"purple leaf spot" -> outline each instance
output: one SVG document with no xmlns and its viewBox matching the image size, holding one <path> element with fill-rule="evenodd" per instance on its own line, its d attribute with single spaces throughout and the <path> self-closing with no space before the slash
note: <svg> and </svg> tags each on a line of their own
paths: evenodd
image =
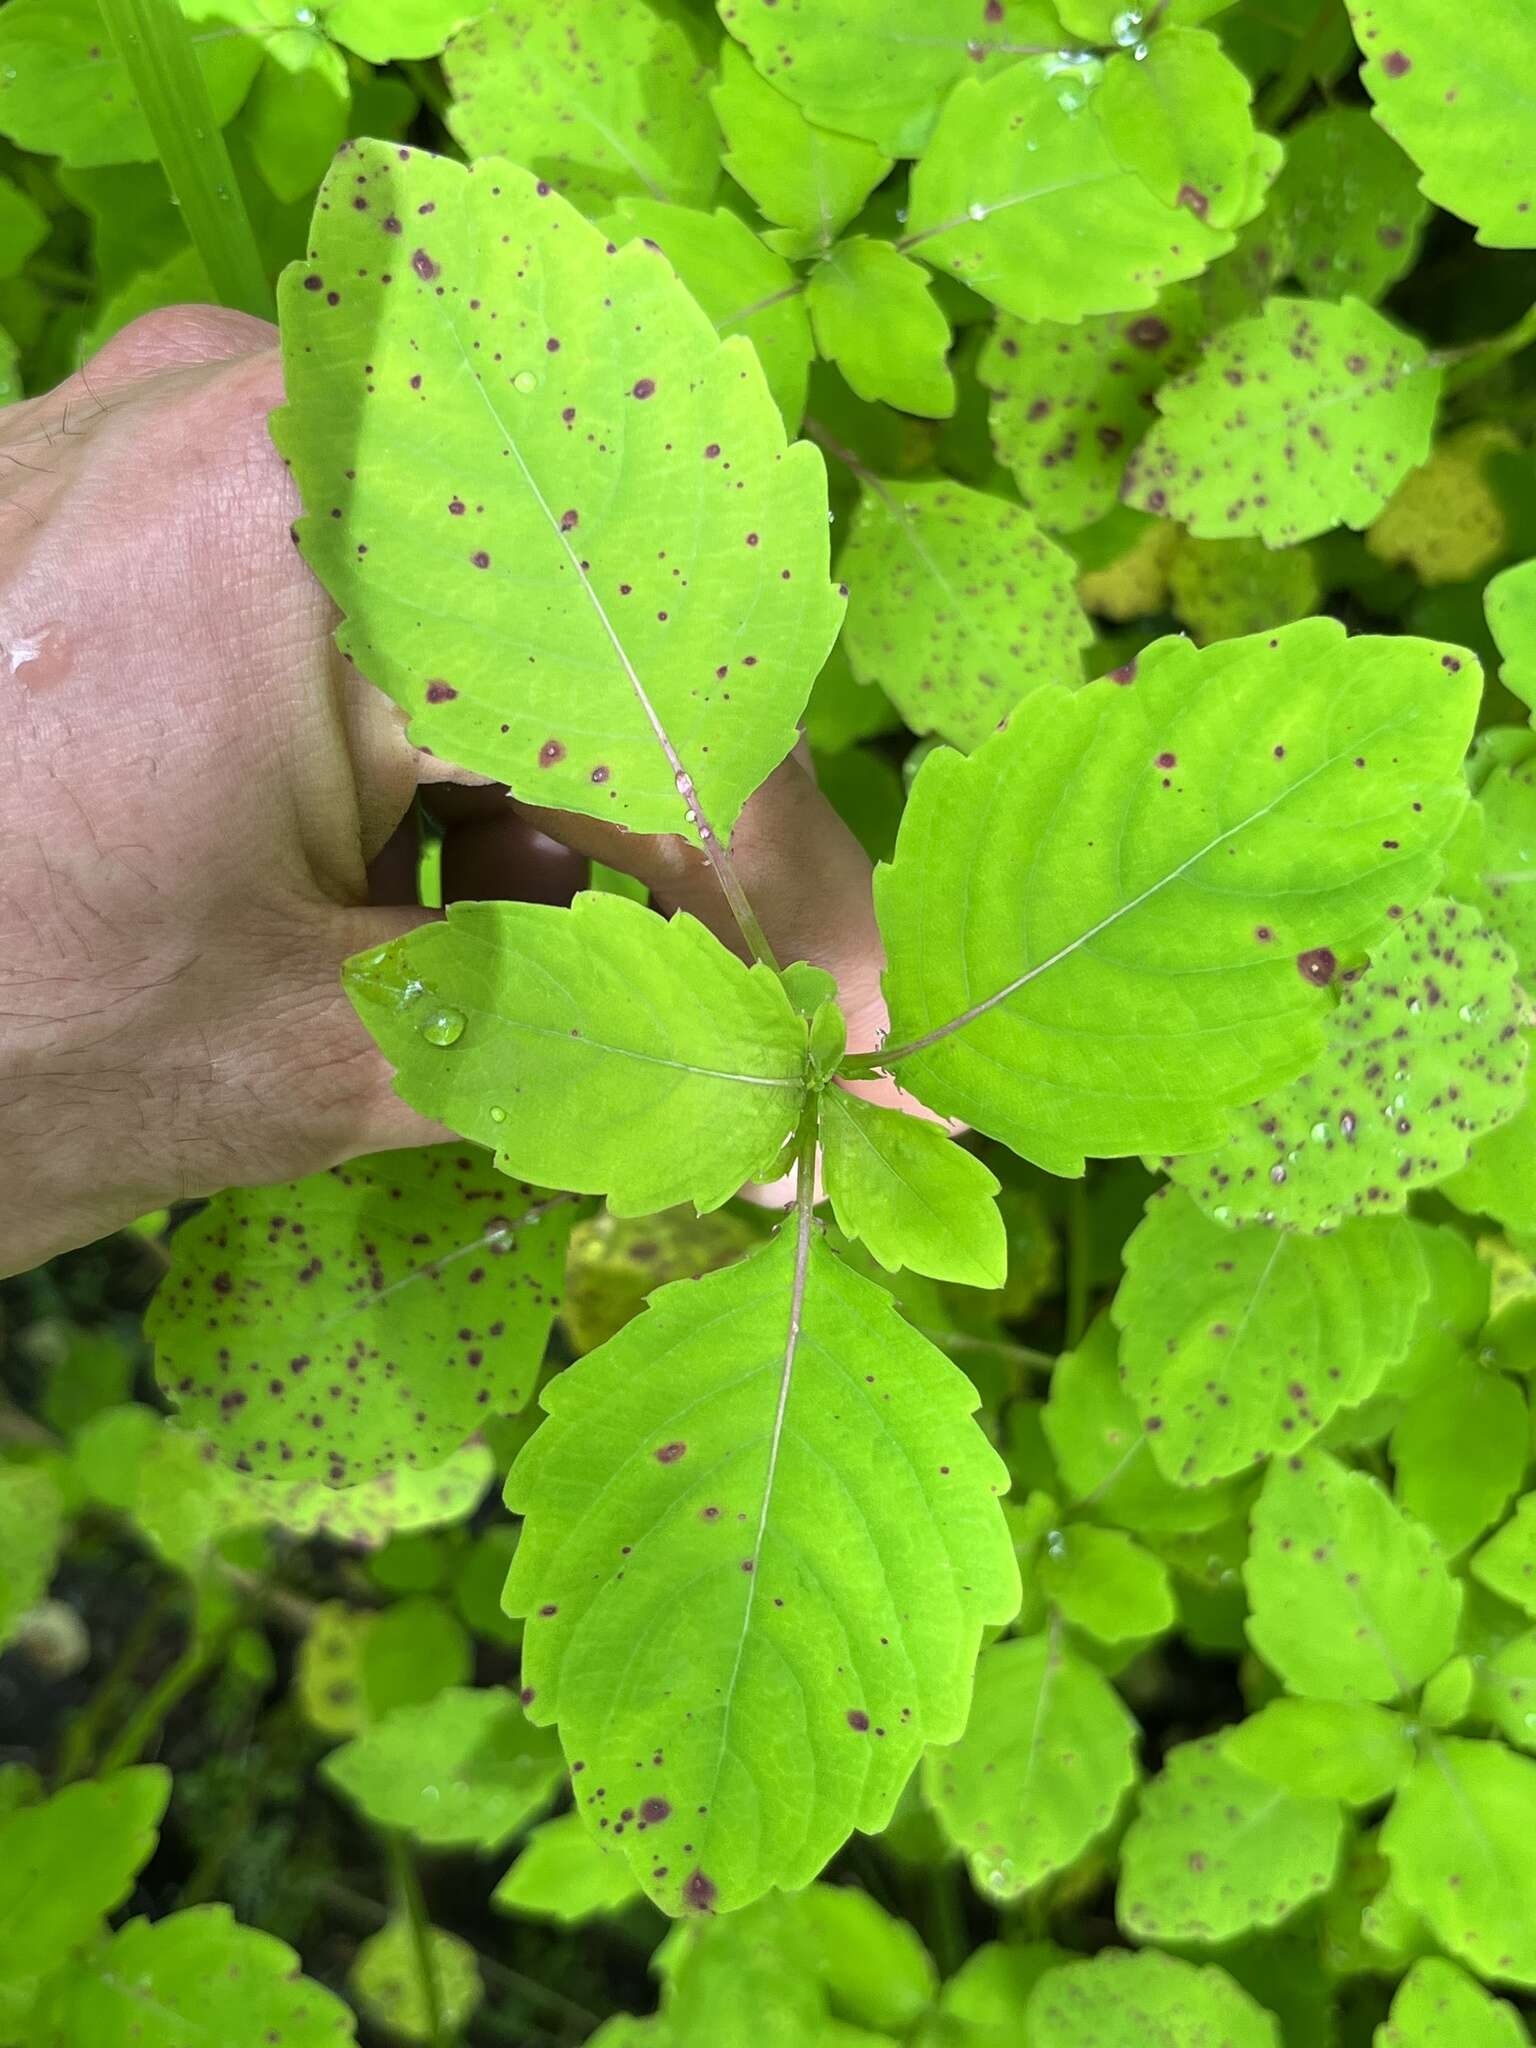
<svg viewBox="0 0 1536 2048">
<path fill-rule="evenodd" d="M 688 1446 L 683 1442 L 674 1440 L 658 1448 L 654 1454 L 657 1462 L 665 1465 L 675 1463 L 685 1455 Z"/>
<path fill-rule="evenodd" d="M 411 257 L 411 265 L 416 274 L 425 281 L 431 281 L 440 274 L 440 267 L 424 249 L 418 248 Z"/>
<path fill-rule="evenodd" d="M 654 380 L 648 377 L 641 377 L 632 388 L 632 396 L 640 400 L 650 399 L 656 389 Z"/>
<path fill-rule="evenodd" d="M 1320 987 L 1329 985 L 1336 977 L 1338 970 L 1337 960 L 1332 950 L 1326 947 L 1320 947 L 1301 952 L 1297 957 L 1297 969 L 1303 979 L 1312 985 Z"/>
</svg>

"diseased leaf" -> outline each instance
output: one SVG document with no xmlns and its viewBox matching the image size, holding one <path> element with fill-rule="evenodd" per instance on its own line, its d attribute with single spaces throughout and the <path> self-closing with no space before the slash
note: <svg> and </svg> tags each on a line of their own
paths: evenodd
<svg viewBox="0 0 1536 2048">
<path fill-rule="evenodd" d="M 1304 546 L 1275 551 L 1255 539 L 1199 540 L 1181 534 L 1169 565 L 1170 600 L 1175 615 L 1200 645 L 1269 629 L 1307 617 L 1317 610 L 1323 593 L 1315 558 Z"/>
<path fill-rule="evenodd" d="M 1205 322 L 1195 293 L 1175 285 L 1161 295 L 1153 312 L 1105 315 L 1068 325 L 999 315 L 978 363 L 978 375 L 994 394 L 988 417 L 997 458 L 1007 466 L 1025 502 L 1049 532 L 1073 533 L 1106 515 L 1115 505 L 1126 460 L 1152 420 L 1150 394 L 1176 369 L 1183 369 Z"/>
<path fill-rule="evenodd" d="M 1442 1180 L 1465 1164 L 1473 1140 L 1517 1114 L 1525 1095 L 1527 1047 L 1517 1027 L 1524 1007 L 1510 951 L 1465 906 L 1437 897 L 1399 920 L 1362 974 L 1345 982 L 1327 1022 L 1323 1056 L 1306 1074 L 1240 1113 L 1228 1144 L 1212 1154 L 1165 1162 L 1175 1180 L 1220 1221 L 1276 1223 L 1309 1231 L 1327 1231 L 1349 1216 L 1380 1216 L 1404 1208 L 1413 1189 Z"/>
<path fill-rule="evenodd" d="M 381 1546 L 392 1536 L 466 1521 L 488 1488 L 495 1472 L 492 1454 L 484 1444 L 472 1440 L 437 1465 L 392 1467 L 368 1482 L 337 1488 L 318 1477 L 293 1481 L 250 1477 L 244 1481 L 244 1493 L 260 1523 L 279 1526 L 295 1536 L 323 1535 L 370 1550 Z"/>
<path fill-rule="evenodd" d="M 1483 821 L 1483 845 L 1478 867 L 1479 898 L 1490 923 L 1513 947 L 1523 968 L 1526 987 L 1536 984 L 1536 846 L 1536 759 L 1530 758 L 1494 766 L 1478 788 L 1478 801 Z"/>
<path fill-rule="evenodd" d="M 153 1852 L 170 1791 L 170 1773 L 158 1765 L 146 1765 L 66 1787 L 41 1804 L 20 1807 L 0 1818 L 0 1922 L 5 1934 L 0 1986 L 19 1986 L 44 1977 L 90 1940 L 99 1921 L 126 1901 L 138 1872 Z"/>
<path fill-rule="evenodd" d="M 1298 1450 L 1343 1409 L 1364 1400 L 1407 1349 L 1429 1282 L 1412 1228 L 1405 1219 L 1359 1220 L 1323 1237 L 1227 1228 L 1205 1216 L 1184 1192 L 1170 1189 L 1155 1195 L 1125 1250 L 1125 1274 L 1110 1311 L 1121 1330 L 1121 1371 L 1160 1470 L 1178 1484 L 1201 1485 L 1237 1472 L 1274 1452 Z"/>
<path fill-rule="evenodd" d="M 921 34 L 911 34 L 901 15 L 877 0 L 784 0 L 772 11 L 738 0 L 719 0 L 719 13 L 728 31 L 745 45 L 760 73 L 801 106 L 810 120 L 871 142 L 890 158 L 919 153 L 952 86 L 978 72 L 984 77 L 1013 65 L 1017 45 L 1055 47 L 1062 37 L 1049 0 L 997 0 L 989 12 L 970 0 L 927 0 Z"/>
<path fill-rule="evenodd" d="M 926 1104 L 975 1125 L 1054 1173 L 1077 1173 L 1084 1155 L 1192 1151 L 1225 1135 L 1227 1108 L 1292 1078 L 1316 1054 L 1341 949 L 1371 946 L 1390 928 L 1390 906 L 1411 910 L 1432 888 L 1442 844 L 1465 803 L 1454 777 L 1479 687 L 1470 666 L 1430 642 L 1346 638 L 1335 621 L 1319 619 L 1197 652 L 1184 641 L 1160 641 L 1118 676 L 1077 691 L 1038 690 L 969 761 L 940 749 L 926 759 L 907 804 L 894 864 L 876 877 L 895 1068 Z"/>
<path fill-rule="evenodd" d="M 1390 1797 L 1412 1769 L 1415 1755 L 1409 1723 L 1400 1716 L 1369 1703 L 1277 1698 L 1225 1734 L 1225 1751 L 1232 1763 L 1301 1799 L 1338 1800 L 1353 1806 L 1368 1806 Z"/>
<path fill-rule="evenodd" d="M 1281 2048 L 1278 2024 L 1223 1971 L 1212 1964 L 1202 1967 L 1152 1950 L 1136 1954 L 1108 1948 L 1090 1959 L 1070 1963 L 1045 1975 L 1031 1997 L 1027 2014 L 1030 2048 L 1140 2048 L 1242 2048 Z"/>
<path fill-rule="evenodd" d="M 769 1888 L 807 1883 L 852 1828 L 881 1829 L 923 1747 L 956 1739 L 964 1725 L 981 1626 L 1008 1618 L 1018 1601 L 1017 1571 L 996 1496 L 1007 1484 L 1004 1469 L 969 1418 L 977 1396 L 959 1373 L 898 1316 L 890 1296 L 846 1269 L 815 1236 L 801 1259 L 789 1230 L 747 1262 L 653 1294 L 644 1314 L 546 1388 L 547 1420 L 513 1467 L 508 1503 L 528 1516 L 505 1596 L 509 1610 L 530 1615 L 524 1649 L 525 1697 L 540 1720 L 557 1719 L 589 1825 L 622 1841 L 638 1880 L 668 1910 L 734 1909 Z M 782 1768 L 785 1742 L 802 1762 Z"/>
<path fill-rule="evenodd" d="M 1473 14 L 1449 11 L 1432 0 L 1346 0 L 1364 59 L 1361 75 L 1380 122 L 1420 168 L 1423 193 L 1478 228 L 1477 241 L 1492 249 L 1536 247 L 1536 187 L 1526 143 L 1536 92 L 1536 21 L 1522 0 L 1485 0 Z"/>
<path fill-rule="evenodd" d="M 1528 1460 L 1531 1425 L 1525 1396 L 1516 1382 L 1463 1354 L 1411 1399 L 1392 1433 L 1390 1448 L 1398 1502 L 1430 1530 L 1447 1556 L 1454 1556 L 1497 1521 L 1518 1489 Z"/>
<path fill-rule="evenodd" d="M 424 1931 L 436 1993 L 430 1993 L 424 1981 L 418 1936 L 407 1920 L 397 1917 L 359 1946 L 350 1974 L 350 1986 L 363 2012 L 395 2038 L 428 2044 L 441 2037 L 440 2029 L 461 2032 L 481 2002 L 483 1991 L 474 1949 L 458 1936 L 434 1926 Z"/>
<path fill-rule="evenodd" d="M 1437 1940 L 1480 1975 L 1526 1986 L 1536 1983 L 1536 1887 L 1531 1868 L 1531 1844 L 1536 1826 L 1536 1763 L 1493 1742 L 1443 1737 L 1432 1743 L 1389 1813 L 1380 1836 L 1400 1899 L 1426 1922 Z"/>
<path fill-rule="evenodd" d="M 808 118 L 796 103 L 762 77 L 740 44 L 727 40 L 721 48 L 719 80 L 710 99 L 724 138 L 723 167 L 752 198 L 766 219 L 813 237 L 816 247 L 827 248 L 890 170 L 892 159 L 858 136 L 839 133 Z"/>
<path fill-rule="evenodd" d="M 1191 277 L 1232 246 L 1233 237 L 1158 199 L 1137 174 L 1119 164 L 1096 107 L 1104 66 L 1093 57 L 1027 56 L 988 82 L 969 75 L 952 92 L 912 178 L 905 248 L 1021 319 L 1073 322 L 1087 315 L 1133 311 L 1152 305 L 1165 285 Z M 1021 153 L 1021 135 L 1035 146 Z"/>
<path fill-rule="evenodd" d="M 1253 1512 L 1252 1541 L 1244 1574 L 1251 1608 L 1247 1631 L 1254 1647 L 1294 1694 L 1319 1700 L 1385 1702 L 1400 1698 L 1425 1680 L 1451 1654 L 1462 1595 L 1430 1533 L 1402 1512 L 1370 1474 L 1348 1470 L 1323 1453 L 1274 1461 Z"/>
<path fill-rule="evenodd" d="M 399 1707 L 324 1760 L 320 1773 L 375 1826 L 400 1829 L 428 1846 L 496 1849 L 548 1803 L 564 1774 L 557 1743 L 547 1731 L 530 1723 L 512 1694 L 499 1687 L 444 1690 L 424 1704 Z"/>
<path fill-rule="evenodd" d="M 1529 1617 L 1536 1617 L 1536 1494 L 1527 1494 L 1517 1502 L 1514 1517 L 1500 1528 L 1473 1556 L 1470 1567 L 1473 1577 Z"/>
<path fill-rule="evenodd" d="M 827 1190 L 840 1230 L 860 1241 L 889 1272 L 905 1268 L 970 1287 L 1001 1288 L 1007 1276 L 1007 1240 L 1002 1217 L 994 1201 L 1000 1183 L 981 1161 L 949 1138 L 939 1126 L 912 1115 L 871 1105 L 840 1087 L 823 1091 L 818 1129 Z"/>
<path fill-rule="evenodd" d="M 614 1913 L 641 1895 L 625 1857 L 598 1842 L 577 1812 L 572 1811 L 532 1828 L 525 1847 L 498 1884 L 491 1901 L 498 1909 L 518 1916 L 550 1921 L 563 1926 L 574 1926 L 603 1915 Z"/>
<path fill-rule="evenodd" d="M 600 211 L 625 194 L 644 194 L 684 206 L 708 205 L 718 179 L 718 134 L 707 96 L 708 80 L 682 27 L 641 0 L 612 0 L 596 11 L 576 0 L 544 0 L 537 8 L 493 5 L 450 41 L 443 55 L 443 70 L 452 95 L 447 124 L 470 158 L 507 154 L 586 212 Z M 611 372 L 613 357 L 587 335 L 578 346 Z"/>
<path fill-rule="evenodd" d="M 1123 491 L 1128 504 L 1170 515 L 1200 538 L 1260 537 L 1271 547 L 1287 546 L 1342 525 L 1368 526 L 1404 477 L 1426 459 L 1442 376 L 1421 347 L 1362 302 L 1273 299 L 1262 314 L 1217 333 L 1196 367 L 1160 389 L 1157 401 L 1161 417 L 1130 460 Z"/>
<path fill-rule="evenodd" d="M 1491 465 L 1498 457 L 1523 457 L 1520 441 L 1506 428 L 1494 422 L 1474 422 L 1439 439 L 1424 465 L 1403 480 L 1367 534 L 1367 548 L 1380 561 L 1410 566 L 1422 585 L 1456 584 L 1484 576 L 1507 553 L 1508 511 L 1505 495 L 1497 488 Z"/>
<path fill-rule="evenodd" d="M 1395 1995 L 1389 2020 L 1378 2027 L 1374 2036 L 1375 2048 L 1529 2048 L 1530 2037 L 1513 2006 L 1489 1994 L 1457 1966 L 1439 1957 L 1425 1957 L 1414 1964 Z"/>
<path fill-rule="evenodd" d="M 1309 296 L 1335 300 L 1353 296 L 1373 305 L 1414 264 L 1420 232 L 1430 210 L 1417 189 L 1415 167 L 1362 106 L 1331 106 L 1317 111 L 1286 130 L 1286 160 L 1273 188 L 1271 212 L 1291 243 L 1290 269 Z"/>
<path fill-rule="evenodd" d="M 1048 1533 L 1039 1566 L 1040 1590 L 1068 1623 L 1101 1642 L 1116 1644 L 1156 1636 L 1174 1627 L 1177 1609 L 1166 1566 L 1123 1531 L 1075 1523 Z"/>
<path fill-rule="evenodd" d="M 1108 1827 L 1136 1777 L 1136 1723 L 1107 1681 L 1053 1632 L 999 1643 L 987 1650 L 978 1666 L 971 1718 L 964 1737 L 951 1748 L 930 1750 L 923 1766 L 924 1793 L 952 1842 L 965 1853 L 974 1883 L 983 1896 L 1004 1901 L 1021 1897 L 1053 1872 L 1066 1868 Z"/>
<path fill-rule="evenodd" d="M 525 172 L 490 159 L 471 170 L 416 152 L 363 143 L 348 149 L 323 190 L 314 245 L 281 283 L 288 400 L 273 429 L 309 508 L 298 529 L 306 557 L 347 616 L 338 644 L 410 714 L 413 739 L 539 803 L 617 820 L 634 830 L 698 833 L 698 811 L 727 836 L 743 801 L 795 742 L 795 720 L 835 631 L 841 605 L 826 580 L 827 527 L 822 459 L 809 445 L 785 449 L 781 424 L 744 337 L 721 342 L 664 257 L 637 241 L 618 251 Z M 374 461 L 374 446 L 412 457 Z"/>
<path fill-rule="evenodd" d="M 1252 87 L 1223 50 L 1218 38 L 1206 30 L 1172 25 L 1160 28 L 1134 56 L 1123 55 L 1106 65 L 1096 112 L 1120 165 L 1136 173 L 1164 206 L 1186 209 L 1196 220 L 1221 230 L 1246 219 L 1247 173 L 1257 140 L 1251 109 Z"/>
<path fill-rule="evenodd" d="M 946 361 L 950 340 L 949 322 L 933 296 L 928 274 L 885 241 L 855 235 L 833 247 L 806 279 L 807 303 L 819 353 L 836 363 L 855 394 L 866 401 L 883 401 L 903 411 L 934 418 L 948 417 L 956 407 L 955 385 Z"/>
<path fill-rule="evenodd" d="M 1145 1787 L 1123 1845 L 1115 1916 L 1124 1930 L 1139 1939 L 1215 1945 L 1249 1929 L 1272 1927 L 1333 1882 L 1342 1844 L 1344 1816 L 1335 1801 L 1298 1799 L 1238 1767 L 1215 1737 L 1172 1748 L 1158 1777 Z"/>
<path fill-rule="evenodd" d="M 570 1202 L 502 1179 L 485 1157 L 462 1145 L 380 1153 L 280 1187 L 229 1190 L 176 1232 L 170 1268 L 146 1316 L 161 1386 L 188 1427 L 207 1431 L 229 1463 L 276 1478 L 355 1484 L 400 1466 L 436 1465 L 488 1418 L 518 1411 L 531 1392 L 559 1297 Z"/>
<path fill-rule="evenodd" d="M 856 679 L 879 687 L 917 733 L 934 733 L 962 749 L 975 748 L 1040 683 L 1076 685 L 1082 674 L 1081 652 L 1093 635 L 1074 592 L 1074 564 L 1064 551 L 1039 531 L 1030 513 L 1004 500 L 951 482 L 866 482 L 838 568 L 851 593 L 843 644 Z"/>
<path fill-rule="evenodd" d="M 1506 687 L 1536 712 L 1536 559 L 1507 569 L 1491 580 L 1484 593 L 1488 622 L 1503 658 L 1502 679 Z"/>
<path fill-rule="evenodd" d="M 1441 1184 L 1440 1191 L 1468 1215 L 1488 1214 L 1510 1230 L 1525 1234 L 1536 1233 L 1536 1095 L 1532 1091 L 1528 1061 L 1526 1099 L 1512 1119 L 1473 1144 L 1467 1166 Z"/>
</svg>

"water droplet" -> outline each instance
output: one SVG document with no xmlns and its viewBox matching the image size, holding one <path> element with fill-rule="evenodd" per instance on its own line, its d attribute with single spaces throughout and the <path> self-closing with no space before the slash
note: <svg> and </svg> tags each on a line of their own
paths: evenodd
<svg viewBox="0 0 1536 2048">
<path fill-rule="evenodd" d="M 314 25 L 317 18 L 313 9 L 307 6 L 300 6 L 295 10 L 294 19 L 297 25 L 308 27 Z"/>
<path fill-rule="evenodd" d="M 429 1044 L 441 1047 L 451 1046 L 461 1037 L 467 1020 L 462 1012 L 448 1005 L 434 1008 L 425 1014 L 417 1028 Z"/>
<path fill-rule="evenodd" d="M 489 1110 L 489 1117 L 492 1122 L 498 1124 L 504 1123 L 507 1119 L 507 1110 L 500 1106 L 492 1106 Z"/>
<path fill-rule="evenodd" d="M 1320 1143 L 1326 1143 L 1330 1135 L 1330 1128 L 1326 1122 L 1319 1122 L 1313 1126 L 1310 1134 L 1313 1141 Z"/>
<path fill-rule="evenodd" d="M 533 392 L 538 386 L 538 379 L 534 372 L 525 369 L 515 375 L 512 381 L 515 390 L 525 395 Z"/>
</svg>

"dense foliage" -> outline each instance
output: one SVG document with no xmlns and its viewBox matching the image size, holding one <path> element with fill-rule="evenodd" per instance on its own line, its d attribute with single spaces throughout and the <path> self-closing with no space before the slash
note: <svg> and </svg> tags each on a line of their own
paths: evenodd
<svg viewBox="0 0 1536 2048">
<path fill-rule="evenodd" d="M 7 0 L 0 8 L 0 400 L 46 389 L 139 312 L 198 297 L 279 309 L 288 397 L 272 428 L 306 507 L 295 538 L 342 613 L 341 649 L 407 712 L 416 742 L 525 798 L 700 847 L 740 920 L 739 952 L 600 869 L 572 906 L 476 902 L 346 966 L 347 988 L 409 1101 L 465 1140 L 212 1200 L 7 1285 L 0 1530 L 0 2041 L 32 2048 L 325 2048 L 354 2039 L 1061 2048 L 1517 2048 L 1536 2007 L 1536 1516 L 1527 1375 L 1536 1364 L 1536 1113 L 1528 1099 L 1536 860 L 1536 381 L 1536 19 L 1525 0 L 913 0 L 502 0 Z M 828 974 L 773 958 L 730 862 L 732 826 L 802 728 L 829 796 L 875 858 L 889 1035 L 851 1048 Z M 856 1093 L 880 1074 L 962 1134 Z M 783 1173 L 796 1191 L 782 1218 L 737 1196 Z"/>
</svg>

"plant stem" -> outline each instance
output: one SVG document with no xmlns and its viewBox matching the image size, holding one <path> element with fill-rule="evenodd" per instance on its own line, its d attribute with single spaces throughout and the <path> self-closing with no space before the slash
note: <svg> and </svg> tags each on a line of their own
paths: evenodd
<svg viewBox="0 0 1536 2048">
<path fill-rule="evenodd" d="M 1261 96 L 1255 109 L 1255 121 L 1258 126 L 1273 131 L 1293 113 L 1314 82 L 1314 67 L 1319 48 L 1336 13 L 1336 0 L 1321 0 L 1316 14 L 1301 36 L 1285 68 Z"/>
<path fill-rule="evenodd" d="M 192 240 L 221 304 L 270 320 L 273 316 L 273 298 L 242 196 L 177 0 L 101 0 L 101 11 L 147 121 L 159 158 Z"/>
<path fill-rule="evenodd" d="M 445 2027 L 430 1925 L 414 1859 L 404 1837 L 393 1830 L 386 1837 L 391 1869 L 400 1903 L 407 1919 L 423 1990 L 427 2016 L 429 2048 L 449 2048 L 449 2037 Z"/>
<path fill-rule="evenodd" d="M 113 1663 L 89 1702 L 73 1719 L 65 1735 L 55 1782 L 62 1787 L 87 1773 L 100 1729 L 112 1712 L 119 1698 L 130 1688 L 137 1665 L 155 1637 L 173 1597 L 170 1585 L 162 1585 L 141 1609 L 137 1622 L 127 1635 Z"/>
<path fill-rule="evenodd" d="M 136 1762 L 171 1711 L 216 1660 L 224 1645 L 224 1630 L 209 1638 L 194 1638 L 180 1658 L 168 1668 L 99 1759 L 95 1774 L 101 1777 Z"/>
<path fill-rule="evenodd" d="M 1511 357 L 1536 343 L 1536 305 L 1532 305 L 1522 317 L 1503 333 L 1462 349 L 1442 352 L 1431 359 L 1447 367 L 1443 393 L 1448 397 L 1479 381 Z"/>
</svg>

